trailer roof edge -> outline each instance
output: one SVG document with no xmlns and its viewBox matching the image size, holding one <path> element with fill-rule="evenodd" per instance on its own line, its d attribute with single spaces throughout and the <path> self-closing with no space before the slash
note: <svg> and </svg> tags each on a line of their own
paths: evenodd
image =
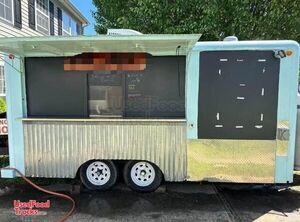
<svg viewBox="0 0 300 222">
<path fill-rule="evenodd" d="M 126 36 L 122 35 L 114 36 L 107 35 L 89 36 L 58 36 L 36 37 L 22 37 L 0 38 L 0 52 L 10 53 L 24 57 L 49 57 L 70 56 L 86 52 L 142 52 L 149 53 L 153 55 L 186 55 L 192 48 L 200 38 L 202 34 L 146 34 L 144 35 L 130 35 Z"/>
</svg>

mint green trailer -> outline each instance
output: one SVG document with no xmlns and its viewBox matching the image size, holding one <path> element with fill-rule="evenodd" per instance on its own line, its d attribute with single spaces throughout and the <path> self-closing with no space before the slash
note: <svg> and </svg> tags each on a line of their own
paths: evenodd
<svg viewBox="0 0 300 222">
<path fill-rule="evenodd" d="M 203 181 L 249 183 L 292 183 L 295 152 L 297 86 L 299 65 L 299 45 L 293 41 L 241 41 L 219 42 L 198 42 L 200 35 L 140 35 L 133 36 L 57 37 L 5 38 L 0 39 L 0 51 L 5 52 L 9 138 L 9 152 L 10 166 L 17 168 L 28 177 L 74 178 L 78 172 L 85 185 L 92 189 L 106 189 L 112 186 L 119 172 L 114 163 L 121 162 L 126 165 L 122 170 L 127 184 L 136 191 L 152 191 L 158 187 L 162 179 L 169 181 Z M 64 59 L 87 53 L 91 55 L 98 53 L 113 55 L 126 53 L 132 55 L 139 53 L 145 54 L 145 69 L 130 71 L 121 71 L 109 73 L 99 70 L 92 72 L 64 71 Z M 124 110 L 116 115 L 99 113 L 99 116 L 89 115 L 91 104 L 90 78 L 102 78 L 111 74 L 123 78 L 120 86 Z M 76 98 L 60 103 L 70 91 L 68 87 L 75 88 L 71 79 L 81 79 L 80 75 L 87 75 L 83 89 L 90 93 L 81 94 L 87 114 L 74 117 L 63 112 L 72 101 L 76 104 Z M 128 105 L 129 98 L 145 102 L 146 88 L 155 95 L 159 102 L 155 103 L 151 99 L 151 109 L 144 113 L 138 112 Z M 107 111 L 109 94 L 114 86 L 96 86 L 106 90 L 102 100 L 97 103 L 97 107 Z M 133 93 L 132 82 L 132 77 L 140 76 L 138 80 L 144 81 L 138 92 Z M 58 72 L 66 77 L 61 97 L 54 94 L 56 90 L 62 92 L 57 81 L 59 77 Z M 9 178 L 17 176 L 11 170 L 3 169 L 0 176 Z M 32 89 L 53 89 L 53 94 L 38 93 Z M 56 105 L 58 116 L 46 114 Z M 174 97 L 177 103 L 171 104 L 166 101 Z M 169 94 L 177 87 L 178 95 Z M 176 115 L 171 112 L 178 109 Z"/>
</svg>

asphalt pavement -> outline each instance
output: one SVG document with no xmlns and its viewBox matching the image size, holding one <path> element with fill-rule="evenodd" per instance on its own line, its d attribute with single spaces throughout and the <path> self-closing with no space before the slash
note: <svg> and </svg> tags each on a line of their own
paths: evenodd
<svg viewBox="0 0 300 222">
<path fill-rule="evenodd" d="M 128 189 L 123 183 L 119 183 L 114 189 L 106 192 L 88 191 L 84 190 L 80 193 L 72 195 L 76 202 L 76 212 L 70 217 L 68 221 L 124 221 L 128 222 L 135 221 L 240 221 L 246 222 L 251 221 L 291 221 L 295 222 L 300 221 L 300 188 L 297 183 L 289 187 L 273 187 L 258 185 L 243 185 L 203 183 L 168 183 L 161 186 L 157 192 L 144 194 L 134 192 Z M 14 185 L 1 187 L 1 180 L 0 185 L 2 192 L 0 192 L 0 222 L 17 221 L 56 221 L 65 213 L 69 210 L 71 206 L 70 202 L 37 191 L 26 185 Z M 26 202 L 30 200 L 34 200 L 42 202 L 50 200 L 51 204 L 49 209 L 39 209 L 38 215 L 32 216 L 19 216 L 14 213 L 13 200 L 18 200 Z"/>
</svg>

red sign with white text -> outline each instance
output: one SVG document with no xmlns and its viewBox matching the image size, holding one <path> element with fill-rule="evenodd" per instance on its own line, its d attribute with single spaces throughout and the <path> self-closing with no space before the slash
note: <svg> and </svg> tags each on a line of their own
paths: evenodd
<svg viewBox="0 0 300 222">
<path fill-rule="evenodd" d="M 8 134 L 7 119 L 0 119 L 0 135 L 8 135 Z"/>
</svg>

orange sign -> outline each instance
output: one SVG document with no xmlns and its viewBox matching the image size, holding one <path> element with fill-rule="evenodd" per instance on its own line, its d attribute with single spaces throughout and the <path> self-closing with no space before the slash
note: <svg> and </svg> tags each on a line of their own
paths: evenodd
<svg viewBox="0 0 300 222">
<path fill-rule="evenodd" d="M 64 60 L 64 71 L 91 71 L 95 70 L 112 71 L 143 71 L 146 67 L 146 53 L 84 53 L 71 57 L 66 57 Z"/>
</svg>

